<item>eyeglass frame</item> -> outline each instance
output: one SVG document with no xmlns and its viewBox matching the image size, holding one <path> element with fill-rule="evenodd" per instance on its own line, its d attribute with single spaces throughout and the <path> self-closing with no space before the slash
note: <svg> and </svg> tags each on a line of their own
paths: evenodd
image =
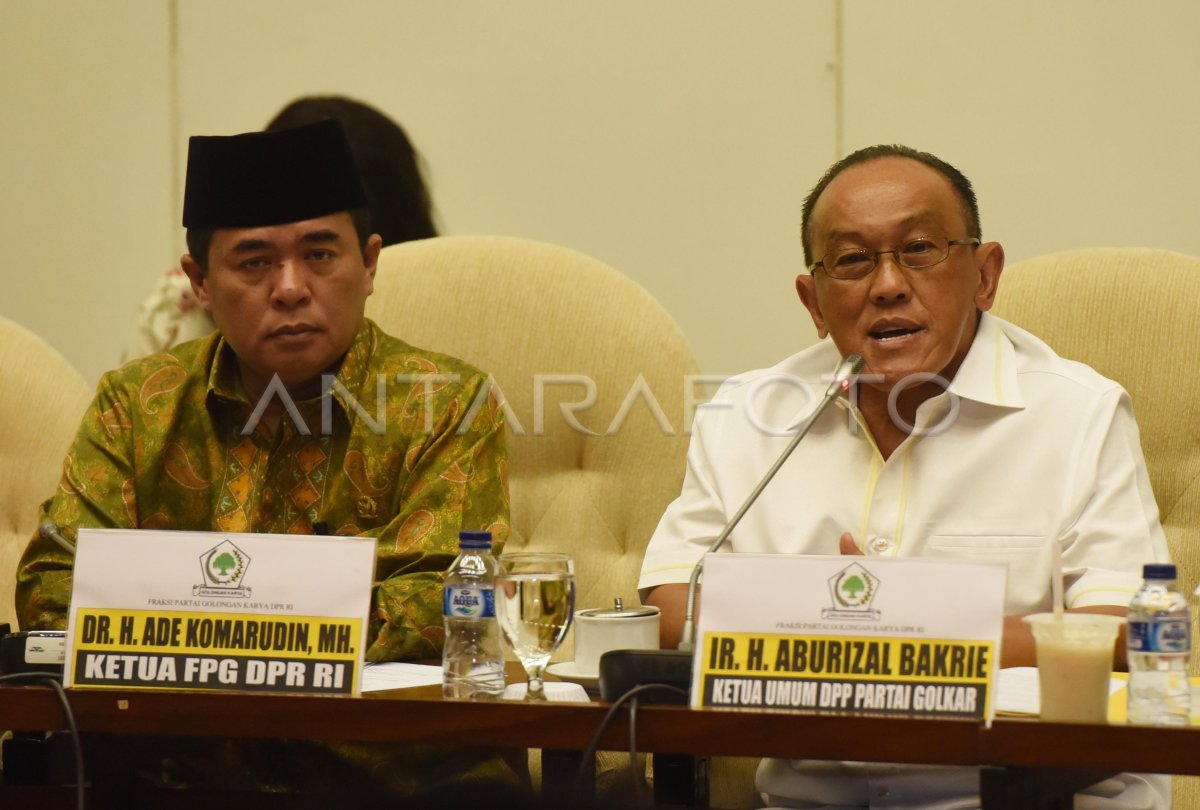
<svg viewBox="0 0 1200 810">
<path fill-rule="evenodd" d="M 870 275 L 878 268 L 881 256 L 885 254 L 892 254 L 897 265 L 906 269 L 923 270 L 936 266 L 946 261 L 950 254 L 950 247 L 961 245 L 979 246 L 982 242 L 980 238 L 974 237 L 947 240 L 946 254 L 936 262 L 918 267 L 913 267 L 904 263 L 901 259 L 900 252 L 903 248 L 874 251 L 864 248 L 842 251 L 843 254 L 854 253 L 872 254 L 872 264 L 869 270 L 860 275 L 849 277 L 841 277 L 831 274 L 825 264 L 825 260 L 832 251 L 827 251 L 819 260 L 808 266 L 810 274 L 814 274 L 818 267 L 824 270 L 828 278 L 840 281 L 852 281 L 861 279 Z"/>
</svg>

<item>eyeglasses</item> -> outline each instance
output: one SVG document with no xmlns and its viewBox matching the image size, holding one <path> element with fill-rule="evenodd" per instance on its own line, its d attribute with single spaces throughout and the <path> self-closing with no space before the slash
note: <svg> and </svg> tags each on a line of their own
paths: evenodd
<svg viewBox="0 0 1200 810">
<path fill-rule="evenodd" d="M 948 257 L 950 248 L 956 245 L 980 245 L 980 238 L 949 240 L 930 238 L 920 238 L 908 241 L 900 247 L 890 250 L 874 251 L 866 249 L 832 250 L 808 268 L 813 272 L 819 267 L 823 268 L 827 276 L 841 280 L 855 280 L 869 275 L 877 267 L 880 255 L 892 253 L 899 266 L 911 269 L 925 269 L 941 263 Z"/>
</svg>

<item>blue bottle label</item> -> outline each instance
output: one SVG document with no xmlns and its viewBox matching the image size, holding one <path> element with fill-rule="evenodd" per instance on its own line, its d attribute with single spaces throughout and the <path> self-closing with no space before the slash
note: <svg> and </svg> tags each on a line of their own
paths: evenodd
<svg viewBox="0 0 1200 810">
<path fill-rule="evenodd" d="M 1190 627 L 1188 621 L 1181 619 L 1164 619 L 1146 622 L 1133 621 L 1129 622 L 1127 631 L 1128 639 L 1128 649 L 1132 652 L 1155 653 L 1185 653 L 1190 651 Z"/>
<path fill-rule="evenodd" d="M 491 618 L 495 616 L 493 587 L 447 586 L 444 590 L 444 616 L 460 618 Z"/>
</svg>

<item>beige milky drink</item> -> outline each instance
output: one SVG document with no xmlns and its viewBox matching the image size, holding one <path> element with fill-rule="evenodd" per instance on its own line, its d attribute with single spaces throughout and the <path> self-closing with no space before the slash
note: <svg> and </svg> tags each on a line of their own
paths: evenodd
<svg viewBox="0 0 1200 810">
<path fill-rule="evenodd" d="M 1068 613 L 1057 616 L 1053 614 L 1035 614 L 1025 618 L 1032 628 L 1036 644 L 1041 706 L 1040 717 L 1045 721 L 1107 723 L 1107 710 L 1115 640 L 1123 619 L 1108 615 Z"/>
</svg>

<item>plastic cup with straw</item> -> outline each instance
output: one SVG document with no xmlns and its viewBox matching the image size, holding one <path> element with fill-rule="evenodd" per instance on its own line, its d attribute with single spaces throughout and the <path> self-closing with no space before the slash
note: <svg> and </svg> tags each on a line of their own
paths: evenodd
<svg viewBox="0 0 1200 810">
<path fill-rule="evenodd" d="M 1116 616 L 1086 613 L 1068 613 L 1064 611 L 1062 558 L 1060 548 L 1052 560 L 1052 588 L 1053 612 L 1027 616 L 1024 620 L 1030 624 L 1036 644 L 1040 694 L 1040 716 L 1043 721 L 1106 723 L 1115 639 L 1124 619 Z"/>
</svg>

